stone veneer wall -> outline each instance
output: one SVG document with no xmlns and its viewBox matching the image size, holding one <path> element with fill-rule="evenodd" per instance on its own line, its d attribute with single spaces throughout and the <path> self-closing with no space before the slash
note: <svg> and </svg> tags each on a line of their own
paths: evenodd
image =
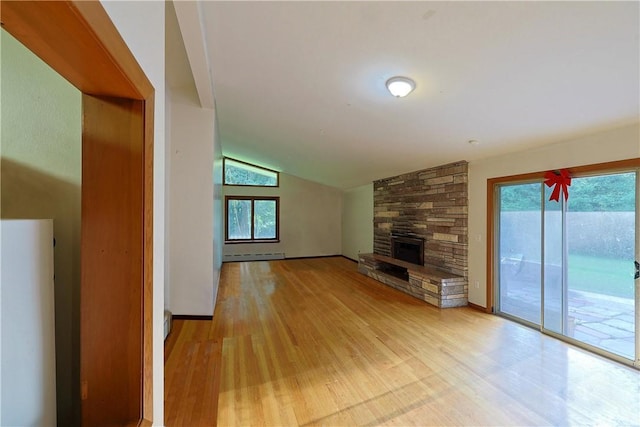
<svg viewBox="0 0 640 427">
<path fill-rule="evenodd" d="M 464 161 L 405 174 L 385 179 L 374 181 L 374 253 L 390 256 L 390 233 L 409 233 L 425 239 L 424 263 L 447 272 L 468 278 L 468 163 Z"/>
</svg>

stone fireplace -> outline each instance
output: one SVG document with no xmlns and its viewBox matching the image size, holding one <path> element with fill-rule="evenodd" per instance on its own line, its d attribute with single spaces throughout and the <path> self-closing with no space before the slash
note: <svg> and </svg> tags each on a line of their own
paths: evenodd
<svg viewBox="0 0 640 427">
<path fill-rule="evenodd" d="M 387 284 L 424 300 L 439 307 L 449 307 L 467 304 L 468 284 L 468 237 L 467 232 L 468 216 L 468 164 L 464 161 L 454 163 L 379 180 L 374 182 L 374 253 L 360 257 L 361 265 L 360 271 Z M 407 270 L 408 280 L 404 281 L 396 271 L 391 279 L 385 281 L 382 272 L 387 264 L 397 265 Z M 412 239 L 410 243 L 399 239 Z M 418 246 L 418 241 L 422 242 L 422 250 Z"/>
<path fill-rule="evenodd" d="M 467 256 L 468 247 L 467 224 L 468 204 L 467 181 L 467 162 L 463 161 L 383 179 L 374 182 L 374 253 L 392 257 L 391 246 L 391 234 L 402 235 L 424 239 L 424 256 L 423 265 L 433 267 L 466 278 L 468 273 Z"/>
</svg>

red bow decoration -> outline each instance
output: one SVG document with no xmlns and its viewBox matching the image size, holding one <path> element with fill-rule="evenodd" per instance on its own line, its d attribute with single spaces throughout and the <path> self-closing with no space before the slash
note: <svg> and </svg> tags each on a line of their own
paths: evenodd
<svg viewBox="0 0 640 427">
<path fill-rule="evenodd" d="M 566 169 L 562 169 L 558 172 L 554 171 L 547 171 L 545 174 L 545 179 L 544 183 L 549 187 L 554 186 L 552 194 L 549 200 L 551 201 L 554 200 L 559 202 L 560 191 L 562 190 L 564 196 L 565 202 L 568 200 L 568 188 L 571 184 L 571 178 L 568 171 Z"/>
</svg>

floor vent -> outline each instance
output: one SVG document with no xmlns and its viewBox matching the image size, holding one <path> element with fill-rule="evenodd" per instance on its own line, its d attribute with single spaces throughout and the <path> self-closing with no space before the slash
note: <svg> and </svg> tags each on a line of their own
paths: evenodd
<svg viewBox="0 0 640 427">
<path fill-rule="evenodd" d="M 225 254 L 223 258 L 223 262 L 253 261 L 272 260 L 276 260 L 285 259 L 285 253 L 270 253 L 248 254 Z"/>
</svg>

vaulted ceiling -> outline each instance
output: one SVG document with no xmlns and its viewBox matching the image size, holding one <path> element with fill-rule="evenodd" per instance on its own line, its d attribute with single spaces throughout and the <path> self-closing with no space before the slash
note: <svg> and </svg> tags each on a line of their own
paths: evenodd
<svg viewBox="0 0 640 427">
<path fill-rule="evenodd" d="M 349 188 L 394 175 L 459 160 L 474 160 L 551 143 L 636 122 L 640 114 L 640 11 L 638 2 L 330 2 L 209 1 L 197 3 L 175 2 L 179 26 L 202 105 L 215 101 L 224 154 L 332 186 Z M 405 98 L 393 98 L 386 90 L 385 81 L 396 74 L 413 78 L 417 89 Z M 179 3 L 193 3 L 190 8 Z"/>
</svg>

